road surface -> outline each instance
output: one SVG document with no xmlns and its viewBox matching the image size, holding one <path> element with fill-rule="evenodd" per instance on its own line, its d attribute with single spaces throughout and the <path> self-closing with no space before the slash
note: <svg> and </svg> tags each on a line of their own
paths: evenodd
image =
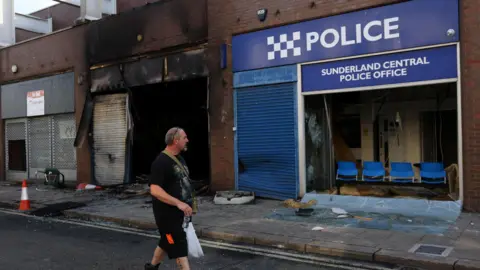
<svg viewBox="0 0 480 270">
<path fill-rule="evenodd" d="M 41 219 L 4 213 L 0 212 L 0 269 L 18 270 L 33 269 L 49 270 L 82 269 L 88 270 L 99 269 L 104 270 L 137 269 L 142 270 L 144 263 L 150 259 L 154 248 L 156 244 L 156 240 L 150 237 L 95 228 L 80 225 L 56 222 L 49 219 Z M 297 269 L 308 270 L 312 269 L 331 270 L 336 268 L 328 268 L 256 255 L 233 251 L 210 248 L 204 247 L 205 258 L 197 260 L 191 260 L 191 269 Z M 160 269 L 174 269 L 174 261 L 167 261 Z"/>
</svg>

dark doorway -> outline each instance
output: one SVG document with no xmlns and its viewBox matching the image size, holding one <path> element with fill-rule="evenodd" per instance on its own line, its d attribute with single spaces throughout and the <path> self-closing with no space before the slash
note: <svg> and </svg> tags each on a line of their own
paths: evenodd
<svg viewBox="0 0 480 270">
<path fill-rule="evenodd" d="M 177 126 L 182 127 L 186 132 L 189 139 L 188 151 L 182 154 L 188 165 L 192 180 L 209 182 L 210 176 L 210 167 L 207 98 L 208 93 L 207 84 L 207 77 L 189 80 L 149 85 L 132 88 L 132 98 L 135 112 L 134 119 L 133 154 L 133 174 L 137 176 L 150 173 L 150 167 L 152 162 L 165 146 L 164 137 L 169 128 Z"/>
<path fill-rule="evenodd" d="M 8 143 L 8 169 L 12 171 L 20 171 L 24 172 L 27 171 L 26 158 L 26 145 L 25 140 L 9 140 Z"/>
</svg>

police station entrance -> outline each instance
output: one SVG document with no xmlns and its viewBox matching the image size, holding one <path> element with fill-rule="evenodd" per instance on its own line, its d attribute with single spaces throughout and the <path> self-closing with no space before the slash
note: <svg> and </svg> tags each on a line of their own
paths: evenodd
<svg viewBox="0 0 480 270">
<path fill-rule="evenodd" d="M 315 209 L 311 219 L 330 220 L 348 226 L 375 226 L 413 228 L 429 218 L 429 229 L 446 228 L 448 223 L 457 218 L 460 212 L 463 198 L 462 171 L 462 150 L 461 95 L 459 61 L 459 17 L 458 0 L 437 0 L 434 6 L 428 1 L 409 1 L 237 35 L 232 38 L 233 68 L 236 80 L 251 95 L 250 104 L 243 104 L 244 98 L 237 95 L 237 125 L 240 117 L 257 120 L 277 104 L 283 104 L 284 112 L 290 109 L 294 116 L 288 115 L 266 118 L 262 123 L 274 123 L 278 131 L 273 136 L 285 146 L 290 146 L 289 151 L 281 152 L 276 147 L 248 157 L 239 147 L 239 158 L 258 162 L 249 168 L 265 168 L 274 161 L 282 161 L 294 156 L 298 169 L 283 178 L 290 180 L 282 185 L 277 181 L 261 187 L 273 189 L 278 186 L 297 191 L 302 203 Z M 296 96 L 272 87 L 249 87 L 260 83 L 264 85 L 296 82 Z M 236 142 L 243 142 L 250 138 L 243 126 L 238 125 Z M 266 175 L 276 176 L 285 171 L 285 166 L 272 166 Z M 255 98 L 262 91 L 271 95 L 269 101 L 261 104 Z M 296 133 L 278 139 L 281 127 L 286 132 L 293 127 Z M 274 100 L 283 93 L 288 102 L 281 103 Z M 280 217 L 287 219 L 297 214 L 287 211 Z M 354 216 L 365 217 L 373 221 L 368 223 Z M 440 227 L 439 219 L 444 221 Z"/>
<path fill-rule="evenodd" d="M 302 66 L 302 81 L 305 115 L 305 143 L 307 191 L 342 195 L 411 198 L 435 200 L 459 200 L 459 130 L 458 126 L 459 114 L 459 93 L 457 87 L 457 46 L 445 46 L 414 51 L 351 59 L 336 62 L 306 65 Z M 320 74 L 320 80 L 312 75 Z"/>
</svg>

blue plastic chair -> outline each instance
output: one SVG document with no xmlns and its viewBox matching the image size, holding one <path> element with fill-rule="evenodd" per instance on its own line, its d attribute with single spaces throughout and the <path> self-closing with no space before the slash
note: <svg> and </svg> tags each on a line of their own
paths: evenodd
<svg viewBox="0 0 480 270">
<path fill-rule="evenodd" d="M 355 163 L 350 161 L 341 161 L 337 162 L 338 166 L 336 178 L 336 180 L 348 182 L 353 181 L 357 181 L 358 179 L 358 170 Z"/>
<path fill-rule="evenodd" d="M 420 163 L 420 173 L 421 181 L 422 183 L 431 184 L 445 184 L 446 182 L 446 173 L 445 171 L 442 163 L 434 162 L 424 162 Z"/>
<path fill-rule="evenodd" d="M 413 168 L 411 163 L 405 162 L 391 162 L 390 178 L 390 182 L 397 183 L 410 183 L 408 182 L 414 183 L 415 179 Z"/>
<path fill-rule="evenodd" d="M 365 161 L 363 164 L 363 171 L 362 180 L 366 182 L 383 182 L 385 177 L 385 168 L 384 168 L 382 163 L 381 162 L 371 161 Z"/>
</svg>

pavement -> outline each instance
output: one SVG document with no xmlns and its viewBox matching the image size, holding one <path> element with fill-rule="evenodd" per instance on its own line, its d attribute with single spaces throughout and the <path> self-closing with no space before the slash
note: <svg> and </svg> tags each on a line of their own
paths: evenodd
<svg viewBox="0 0 480 270">
<path fill-rule="evenodd" d="M 455 269 L 459 270 L 480 269 L 480 214 L 463 213 L 442 233 L 422 233 L 380 229 L 360 228 L 332 225 L 328 222 L 320 220 L 316 223 L 305 222 L 300 218 L 293 220 L 281 220 L 270 218 L 274 212 L 285 211 L 282 202 L 256 199 L 254 204 L 244 205 L 214 205 L 212 197 L 201 197 L 199 201 L 199 212 L 192 220 L 200 238 L 266 247 L 317 255 L 323 255 L 363 261 L 396 264 L 427 269 Z M 35 201 L 35 205 L 46 205 L 67 200 L 81 202 L 85 202 L 86 206 L 63 211 L 64 216 L 74 219 L 80 219 L 114 224 L 147 230 L 155 230 L 155 225 L 148 196 L 120 200 L 102 191 L 83 192 L 57 194 L 58 200 L 52 195 L 29 193 L 30 199 Z M 16 205 L 8 199 L 14 197 L 18 200 L 20 193 L 18 187 L 0 186 L 0 205 Z M 421 248 L 429 254 L 411 251 L 420 244 L 433 245 Z M 438 250 L 446 252 L 440 255 L 430 254 Z M 422 224 L 412 224 L 412 226 L 422 226 Z M 51 189 L 52 194 L 59 192 Z"/>
<path fill-rule="evenodd" d="M 66 269 L 91 270 L 95 269 L 104 270 L 112 269 L 121 270 L 143 269 L 143 265 L 151 259 L 151 255 L 156 245 L 156 239 L 142 236 L 70 224 L 61 223 L 21 216 L 0 213 L 0 238 L 3 242 L 0 246 L 0 268 L 13 270 L 36 269 L 62 270 Z M 271 269 L 334 270 L 331 268 L 325 268 L 321 266 L 283 260 L 233 251 L 209 248 L 204 248 L 205 257 L 198 259 L 190 259 L 191 269 Z M 166 260 L 160 269 L 175 269 L 174 261 Z"/>
</svg>

